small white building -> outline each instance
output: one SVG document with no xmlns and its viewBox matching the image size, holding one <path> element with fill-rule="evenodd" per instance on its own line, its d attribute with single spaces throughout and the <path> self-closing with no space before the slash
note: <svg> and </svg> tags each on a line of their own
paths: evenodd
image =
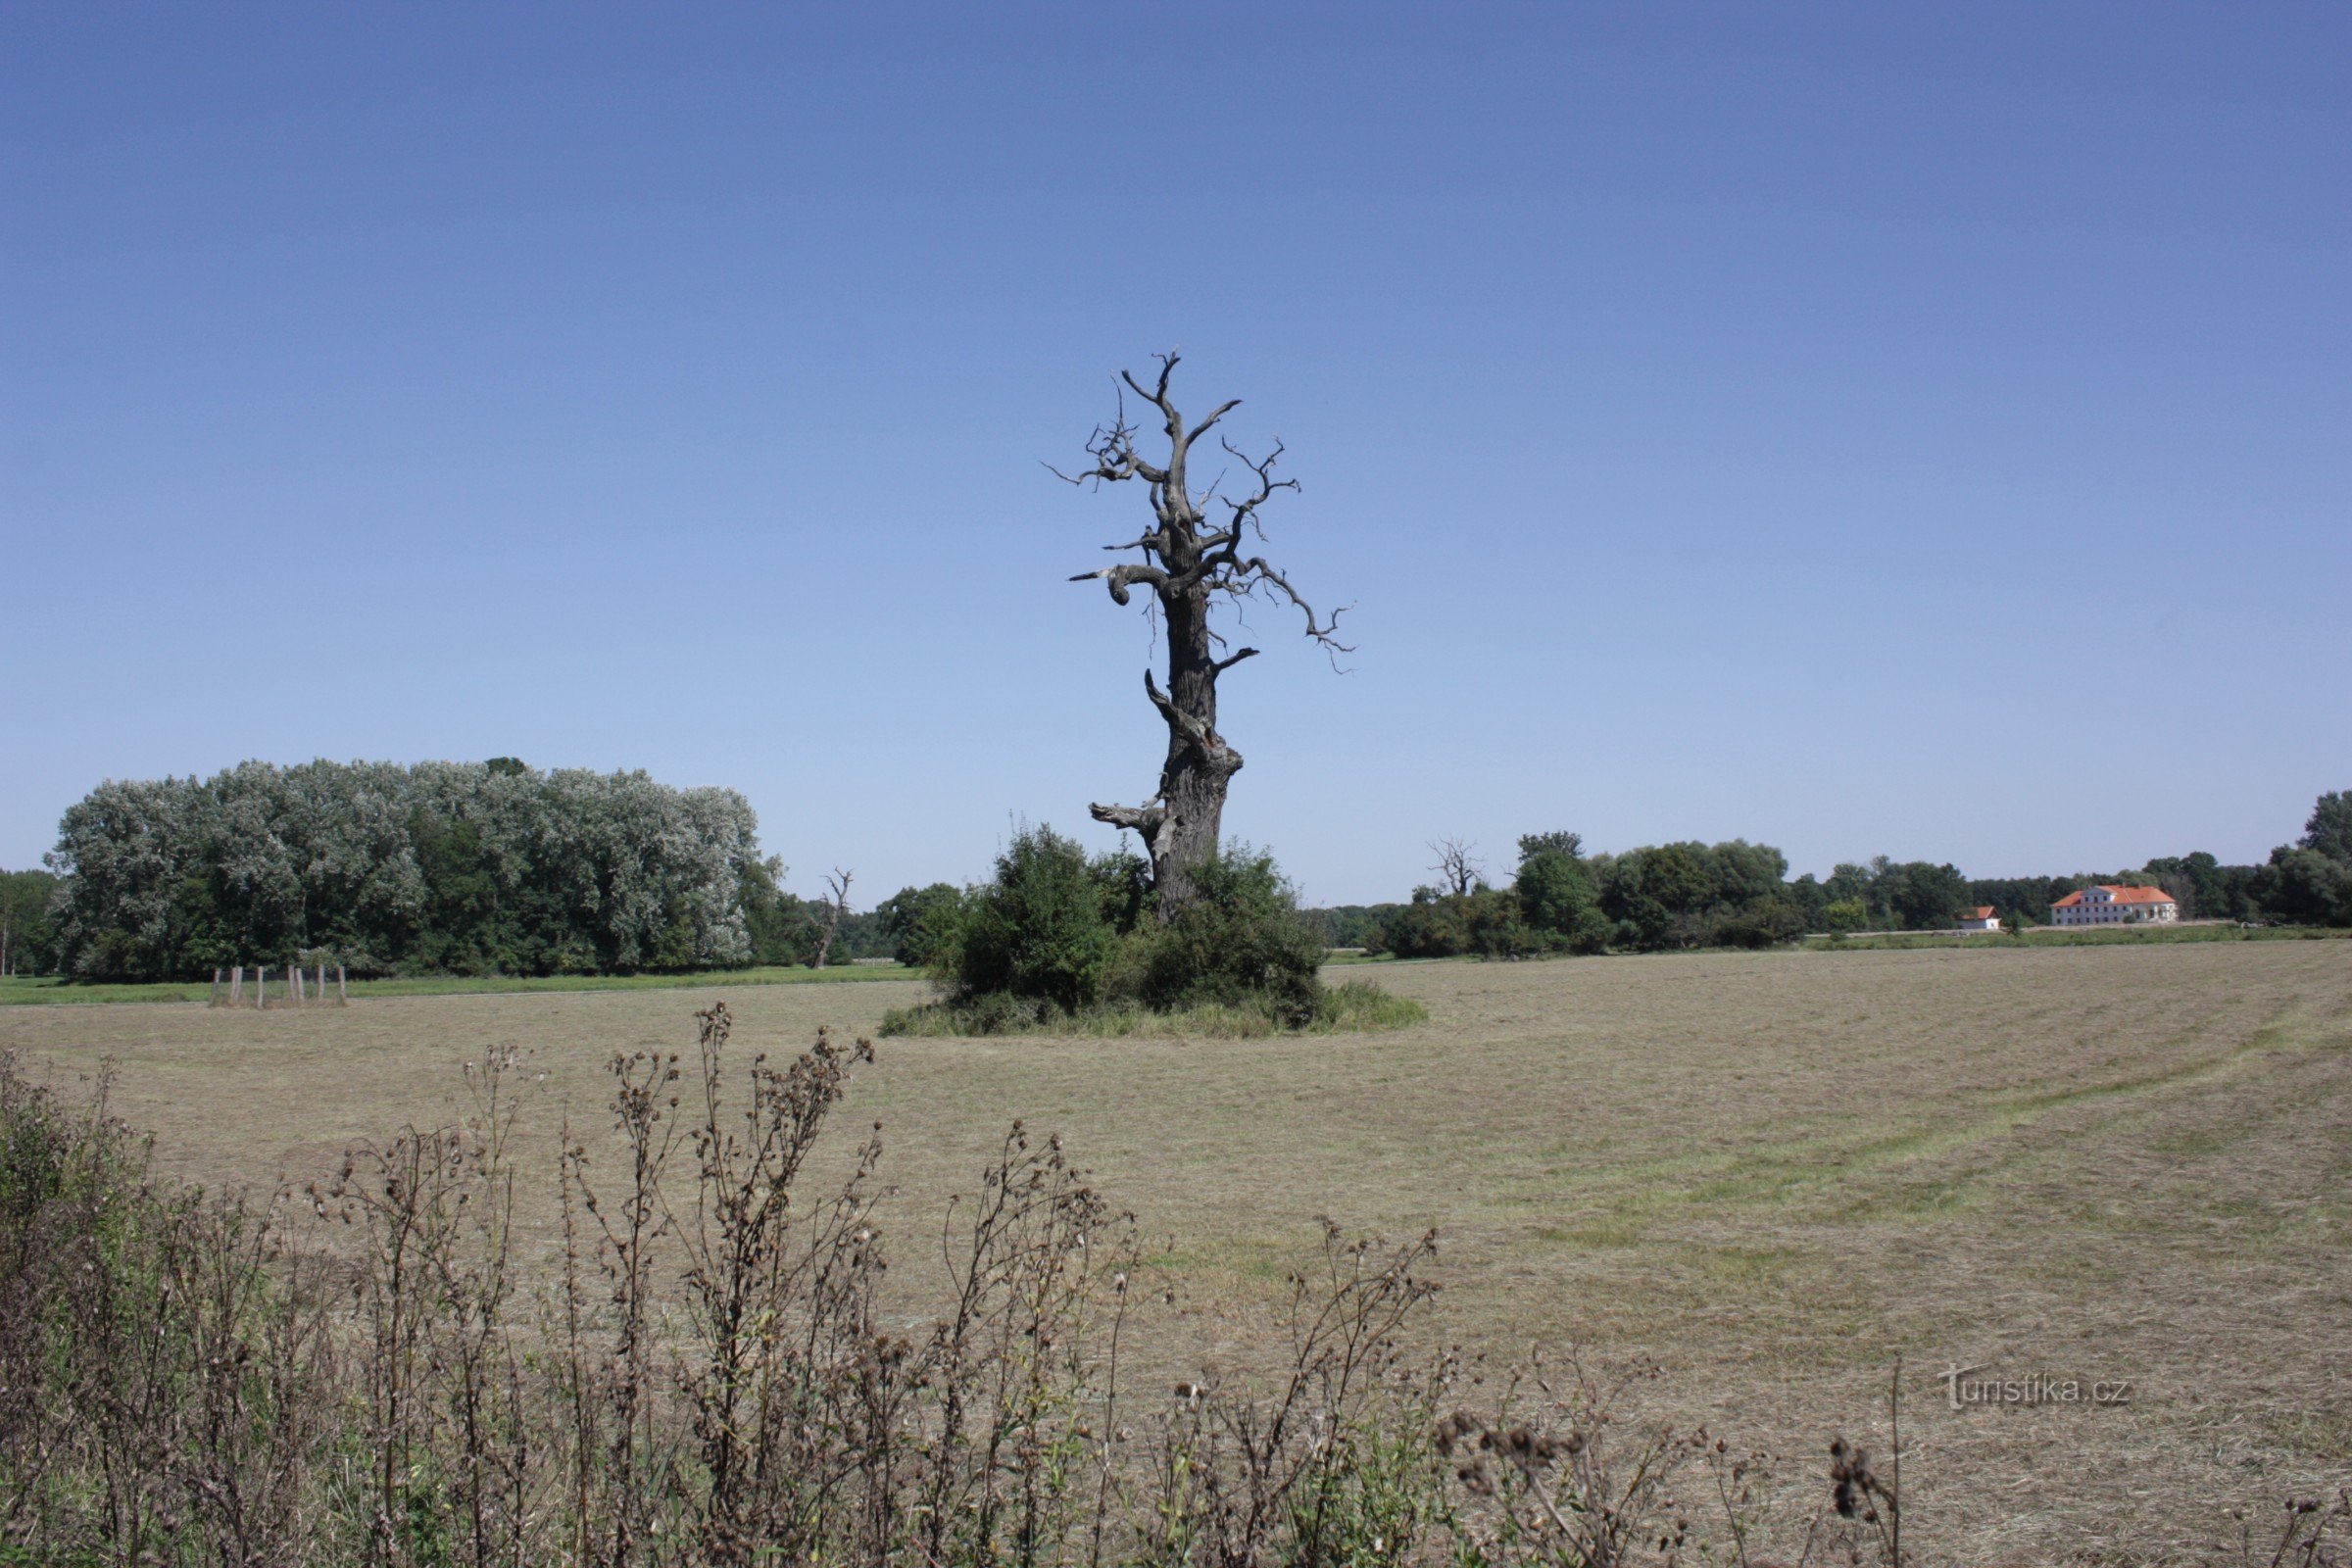
<svg viewBox="0 0 2352 1568">
<path fill-rule="evenodd" d="M 1999 932 L 2002 928 L 1994 906 L 1977 906 L 1962 911 L 1957 927 L 1963 931 L 1979 931 Z"/>
<path fill-rule="evenodd" d="M 2158 887 L 2100 885 L 2072 893 L 2051 906 L 2051 921 L 2054 926 L 2094 926 L 2172 922 L 2179 920 L 2179 906 L 2173 896 Z"/>
</svg>

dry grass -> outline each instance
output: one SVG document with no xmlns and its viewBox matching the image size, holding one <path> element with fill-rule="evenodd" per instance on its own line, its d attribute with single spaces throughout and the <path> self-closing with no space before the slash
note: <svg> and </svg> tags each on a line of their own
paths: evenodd
<svg viewBox="0 0 2352 1568">
<path fill-rule="evenodd" d="M 1401 1237 L 1434 1223 L 1445 1237 L 1433 1330 L 1500 1356 L 1575 1342 L 1596 1359 L 1659 1359 L 1650 1408 L 1788 1453 L 1783 1484 L 1813 1486 L 1828 1433 L 1858 1426 L 1898 1350 L 1911 1370 L 1905 1414 L 1909 1546 L 1934 1561 L 2112 1560 L 2193 1554 L 2228 1531 L 2224 1510 L 2344 1478 L 2352 1457 L 2352 963 L 2338 943 L 1680 956 L 1491 966 L 1394 966 L 1382 983 L 1428 1004 L 1433 1022 L 1389 1034 L 1247 1041 L 1049 1039 L 891 1041 L 850 1091 L 840 1157 L 868 1116 L 884 1122 L 903 1273 L 925 1270 L 938 1206 L 983 1166 L 1012 1117 L 1060 1132 L 1111 1200 L 1135 1207 L 1179 1301 L 1145 1324 L 1152 1361 L 1187 1373 L 1254 1362 L 1283 1273 L 1317 1244 L 1316 1214 Z M 164 1165 L 212 1182 L 329 1176 L 347 1143 L 446 1115 L 462 1062 L 509 1046 L 526 1059 L 521 1163 L 552 1173 L 521 1214 L 542 1256 L 556 1238 L 552 1175 L 562 1116 L 602 1130 L 612 1052 L 690 1044 L 689 992 L 386 999 L 339 1011 L 244 1014 L 191 1007 L 9 1009 L 0 1039 L 66 1074 L 119 1061 L 118 1110 L 157 1132 Z M 739 1046 L 794 1053 L 821 1022 L 865 1031 L 916 985 L 732 991 Z M 1951 1361 L 2006 1375 L 2132 1379 L 2130 1405 L 1947 1409 L 1933 1376 Z"/>
</svg>

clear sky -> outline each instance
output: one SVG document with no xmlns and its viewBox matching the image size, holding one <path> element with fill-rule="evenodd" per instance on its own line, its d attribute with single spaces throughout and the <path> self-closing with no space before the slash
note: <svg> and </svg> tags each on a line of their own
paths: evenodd
<svg viewBox="0 0 2352 1568">
<path fill-rule="evenodd" d="M 1275 850 L 1315 903 L 1402 897 L 1445 834 L 1505 867 L 1516 833 L 1573 827 L 1594 848 L 1739 835 L 1783 846 L 1799 871 L 1885 852 L 1986 875 L 2113 868 L 2190 849 L 2260 859 L 2352 765 L 2352 8 L 2319 6 L 112 6 L 8 2 L 0 26 L 0 865 L 35 864 L 65 808 L 102 778 L 213 772 L 240 760 L 519 758 L 740 788 L 803 892 L 840 863 L 868 903 L 907 881 L 977 876 L 1017 815 L 1112 842 L 1084 807 L 1150 794 L 1163 735 L 1141 691 L 1148 627 L 1068 577 L 1140 529 L 1141 493 L 1071 491 L 1047 475 L 1110 409 L 1111 371 L 1180 346 L 1185 401 L 1243 397 L 1235 437 L 1284 440 L 1303 491 L 1269 514 L 1275 554 L 1317 602 L 1352 603 L 1357 656 L 1337 675 L 1279 613 L 1251 616 L 1260 657 L 1225 679 L 1222 727 L 1245 755 L 1226 827 Z"/>
</svg>

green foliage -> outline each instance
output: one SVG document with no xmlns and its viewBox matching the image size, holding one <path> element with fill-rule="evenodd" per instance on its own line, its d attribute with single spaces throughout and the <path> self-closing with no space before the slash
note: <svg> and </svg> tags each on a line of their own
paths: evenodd
<svg viewBox="0 0 2352 1568">
<path fill-rule="evenodd" d="M 1466 903 L 1430 887 L 1416 888 L 1409 904 L 1392 906 L 1369 946 L 1401 958 L 1428 958 L 1459 956 L 1470 951 L 1470 927 Z"/>
<path fill-rule="evenodd" d="M 1966 879 L 1953 865 L 1908 862 L 1886 866 L 1880 879 L 1881 896 L 1893 918 L 1893 923 L 1905 929 L 1949 929 L 1957 923 L 1959 911 L 1974 902 Z"/>
<path fill-rule="evenodd" d="M 1302 1023 L 1311 1018 L 1320 987 L 1316 975 L 1324 956 L 1324 946 L 1298 911 L 1295 890 L 1282 878 L 1269 855 L 1233 844 L 1193 872 L 1197 898 L 1165 922 L 1147 922 L 1127 941 L 1112 982 L 1115 997 L 1162 1012 L 1208 1003 L 1233 1004 L 1263 998 L 1277 1014 Z"/>
<path fill-rule="evenodd" d="M 1482 884 L 1461 902 L 1464 930 L 1470 951 L 1486 958 L 1511 958 L 1531 956 L 1557 949 L 1561 945 L 1548 933 L 1536 931 L 1522 917 L 1519 900 L 1511 890 L 1496 890 Z"/>
<path fill-rule="evenodd" d="M 1203 1003 L 1168 1011 L 1155 1011 L 1129 1001 L 1110 1002 L 1074 1014 L 1041 1001 L 991 994 L 960 1003 L 945 1001 L 886 1011 L 879 1033 L 886 1037 L 959 1037 L 1019 1034 L 1111 1038 L 1131 1037 L 1243 1039 L 1293 1033 L 1317 1034 L 1386 1031 L 1428 1021 L 1423 1004 L 1363 981 L 1323 987 L 1304 1020 L 1278 1007 L 1269 997 L 1256 997 L 1233 1003 Z"/>
<path fill-rule="evenodd" d="M 2074 890 L 2099 883 L 2158 886 L 2177 900 L 2182 918 L 2352 925 L 2352 791 L 2320 797 L 2298 847 L 2279 849 L 2265 866 L 2229 866 L 2207 852 L 2152 859 L 2140 868 L 2100 874 L 1968 880 L 1953 864 L 1877 857 L 1866 863 L 1840 862 L 1825 880 L 1809 874 L 1788 881 L 1786 857 L 1772 846 L 1736 840 L 1711 845 L 1689 841 L 1587 857 L 1575 833 L 1551 832 L 1521 836 L 1519 870 L 1508 892 L 1417 888 L 1408 904 L 1309 911 L 1331 933 L 1345 915 L 1366 949 L 1401 957 L 1508 956 L 1532 953 L 1771 946 L 1811 933 L 1951 931 L 1965 909 L 1990 905 L 2009 933 L 2047 923 L 2049 906 Z"/>
<path fill-rule="evenodd" d="M 1522 858 L 1513 886 L 1521 920 L 1547 945 L 1580 954 L 1595 953 L 1604 948 L 1614 927 L 1601 909 L 1596 885 L 1581 855 L 1581 838 L 1572 832 L 1526 836 L 1520 840 Z"/>
<path fill-rule="evenodd" d="M 1326 949 L 1368 949 L 1378 946 L 1380 924 L 1399 906 L 1391 904 L 1368 906 L 1337 906 L 1302 910 L 1302 916 L 1311 922 Z"/>
<path fill-rule="evenodd" d="M 918 888 L 909 885 L 881 903 L 873 912 L 897 961 L 914 967 L 927 967 L 935 963 L 955 940 L 956 927 L 964 912 L 964 892 L 949 883 L 941 882 Z"/>
<path fill-rule="evenodd" d="M 993 993 L 1076 1012 L 1099 1002 L 1119 948 L 1118 916 L 1126 911 L 1124 889 L 1116 869 L 1097 869 L 1081 846 L 1043 825 L 1020 832 L 997 859 L 994 880 L 970 891 L 951 941 L 941 945 L 933 967 L 952 1000 L 962 1004 Z"/>
<path fill-rule="evenodd" d="M 1152 907 L 1151 863 L 1145 857 L 1121 849 L 1093 858 L 1089 862 L 1089 875 L 1097 887 L 1106 918 L 1122 936 L 1137 930 Z"/>
<path fill-rule="evenodd" d="M 2352 864 L 2352 791 L 2336 791 L 2319 796 L 2298 847 L 2346 864 Z"/>
<path fill-rule="evenodd" d="M 1080 846 L 1043 826 L 1022 831 L 999 858 L 993 879 L 951 900 L 935 889 L 902 896 L 896 913 L 938 936 L 931 971 L 945 995 L 940 1003 L 892 1014 L 886 1033 L 988 1034 L 1049 1030 L 1127 1034 L 1171 1018 L 1175 1032 L 1257 1034 L 1276 1028 L 1388 1027 L 1400 1020 L 1397 1008 L 1349 993 L 1335 1002 L 1317 979 L 1325 946 L 1269 854 L 1231 844 L 1193 873 L 1197 897 L 1164 922 L 1152 917 L 1148 862 L 1128 854 L 1088 857 Z"/>
<path fill-rule="evenodd" d="M 1567 831 L 1554 831 L 1521 836 L 1517 842 L 1522 865 L 1541 855 L 1553 854 L 1572 861 L 1581 860 L 1583 857 L 1581 834 Z"/>
<path fill-rule="evenodd" d="M 1799 935 L 1807 921 L 1786 882 L 1787 858 L 1775 847 L 1735 840 L 1710 846 L 1690 841 L 1594 857 L 1586 863 L 1596 885 L 1600 914 L 1614 923 L 1614 944 L 1645 950 L 1720 946 L 1762 946 Z"/>
<path fill-rule="evenodd" d="M 53 972 L 56 966 L 56 929 L 51 913 L 59 879 L 45 870 L 0 871 L 0 975 L 37 975 Z"/>
<path fill-rule="evenodd" d="M 754 965 L 778 966 L 805 963 L 812 952 L 816 926 L 807 904 L 781 887 L 782 866 L 776 858 L 752 857 L 737 868 L 737 902 L 744 914 L 746 938 Z"/>
<path fill-rule="evenodd" d="M 2352 863 L 2311 849 L 2294 848 L 2276 851 L 2262 884 L 2264 906 L 2285 920 L 2304 924 L 2333 926 L 2352 925 Z"/>
<path fill-rule="evenodd" d="M 493 763 L 246 763 L 214 777 L 105 783 L 67 811 L 50 864 L 67 875 L 56 907 L 57 963 L 79 978 L 111 980 L 196 977 L 218 966 L 320 954 L 360 973 L 548 974 L 725 967 L 775 957 L 792 922 L 774 896 L 777 867 L 758 855 L 757 818 L 741 796 L 721 789 L 672 790 L 640 773 L 542 772 L 508 758 Z"/>
<path fill-rule="evenodd" d="M 659 990 L 690 990 L 903 980 L 915 976 L 896 965 L 830 965 L 820 970 L 797 963 L 786 966 L 757 966 L 714 973 L 707 970 L 540 976 L 465 976 L 425 975 L 349 980 L 347 991 L 352 999 L 478 995 L 514 995 Z M 73 981 L 52 976 L 0 979 L 0 1005 L 82 1005 L 120 1004 L 204 1003 L 212 997 L 210 978 L 188 981 L 113 983 Z M 271 987 L 283 987 L 282 971 L 272 969 Z"/>
</svg>

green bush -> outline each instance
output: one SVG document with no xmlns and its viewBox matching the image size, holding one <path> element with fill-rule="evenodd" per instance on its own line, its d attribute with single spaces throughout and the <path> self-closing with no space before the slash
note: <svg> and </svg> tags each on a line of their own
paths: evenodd
<svg viewBox="0 0 2352 1568">
<path fill-rule="evenodd" d="M 907 886 L 876 907 L 874 912 L 898 961 L 916 968 L 932 966 L 951 947 L 964 910 L 964 891 L 943 881 L 919 888 Z"/>
<path fill-rule="evenodd" d="M 1146 923 L 1129 938 L 1111 977 L 1110 995 L 1161 1012 L 1208 1004 L 1236 1004 L 1264 997 L 1279 1014 L 1302 1023 L 1311 1018 L 1321 987 L 1316 975 L 1324 956 L 1323 944 L 1299 912 L 1295 890 L 1281 877 L 1271 856 L 1235 844 L 1194 871 L 1197 898 L 1164 923 Z"/>
<path fill-rule="evenodd" d="M 1043 825 L 1019 833 L 997 860 L 994 880 L 972 891 L 954 929 L 939 942 L 933 975 L 958 1004 L 994 994 L 1048 1003 L 1071 1012 L 1098 1004 L 1120 946 L 1118 918 L 1128 910 L 1130 878 L 1117 857 L 1102 865 L 1092 863 L 1081 846 Z"/>
<path fill-rule="evenodd" d="M 1417 887 L 1408 904 L 1395 906 L 1377 928 L 1369 947 L 1404 959 L 1455 956 L 1470 951 L 1470 934 L 1466 899 L 1453 897 L 1429 887 Z"/>
<path fill-rule="evenodd" d="M 1600 911 L 1592 876 L 1575 851 L 1575 834 L 1532 836 L 1522 840 L 1523 857 L 1513 888 L 1525 925 L 1556 945 L 1579 955 L 1600 952 L 1614 933 L 1612 922 Z"/>
<path fill-rule="evenodd" d="M 1802 922 L 1795 908 L 1785 902 L 1768 899 L 1756 901 L 1747 907 L 1723 917 L 1715 925 L 1711 945 L 1751 949 L 1761 949 L 1791 941 L 1802 933 Z"/>
</svg>

